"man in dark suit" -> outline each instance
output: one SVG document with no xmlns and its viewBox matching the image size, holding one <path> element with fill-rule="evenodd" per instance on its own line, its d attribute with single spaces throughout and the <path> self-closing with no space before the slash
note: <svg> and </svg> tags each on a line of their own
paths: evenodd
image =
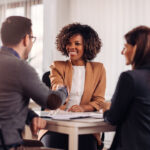
<svg viewBox="0 0 150 150">
<path fill-rule="evenodd" d="M 24 17 L 18 16 L 10 16 L 3 22 L 1 30 L 1 38 L 3 45 L 0 50 L 0 148 L 11 149 L 17 148 L 17 150 L 21 149 L 23 142 L 21 135 L 25 125 L 25 122 L 31 121 L 34 117 L 34 113 L 32 117 L 32 112 L 28 109 L 29 99 L 31 98 L 38 104 L 45 108 L 47 107 L 51 109 L 55 109 L 65 102 L 68 94 L 66 88 L 64 87 L 56 91 L 52 91 L 41 82 L 37 74 L 33 68 L 24 60 L 26 60 L 36 38 L 32 34 L 32 30 L 31 28 L 32 24 L 30 19 Z M 33 132 L 36 132 L 38 128 L 37 124 L 33 130 Z M 36 119 L 32 121 L 36 121 Z"/>
</svg>

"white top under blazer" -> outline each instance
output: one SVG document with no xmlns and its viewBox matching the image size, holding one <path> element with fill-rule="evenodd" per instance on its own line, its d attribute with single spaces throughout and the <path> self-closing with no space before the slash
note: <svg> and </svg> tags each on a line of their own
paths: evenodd
<svg viewBox="0 0 150 150">
<path fill-rule="evenodd" d="M 67 109 L 71 108 L 74 105 L 79 105 L 81 100 L 81 98 L 83 94 L 84 89 L 85 77 L 85 66 L 72 66 L 73 68 L 72 84 L 71 90 L 69 96 L 69 100 L 67 104 Z"/>
</svg>

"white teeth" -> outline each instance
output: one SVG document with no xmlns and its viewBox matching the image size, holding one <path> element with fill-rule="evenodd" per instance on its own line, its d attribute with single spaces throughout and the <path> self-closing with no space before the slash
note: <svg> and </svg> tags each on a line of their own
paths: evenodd
<svg viewBox="0 0 150 150">
<path fill-rule="evenodd" d="M 77 55 L 77 52 L 69 52 L 70 55 Z"/>
</svg>

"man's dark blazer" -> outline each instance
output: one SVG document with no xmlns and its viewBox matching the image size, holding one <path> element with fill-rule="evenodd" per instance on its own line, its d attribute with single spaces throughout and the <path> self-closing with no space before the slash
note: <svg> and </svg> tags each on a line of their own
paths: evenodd
<svg viewBox="0 0 150 150">
<path fill-rule="evenodd" d="M 150 65 L 147 65 L 131 71 L 123 72 L 120 76 L 115 92 L 112 98 L 112 104 L 110 110 L 106 111 L 104 115 L 105 121 L 107 121 L 114 125 L 118 126 L 117 127 L 116 133 L 111 147 L 110 150 L 150 150 Z"/>
</svg>

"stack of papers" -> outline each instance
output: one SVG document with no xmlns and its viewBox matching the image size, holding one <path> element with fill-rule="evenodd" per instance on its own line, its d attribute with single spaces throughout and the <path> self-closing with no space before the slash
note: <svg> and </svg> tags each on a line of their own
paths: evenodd
<svg viewBox="0 0 150 150">
<path fill-rule="evenodd" d="M 44 118 L 50 118 L 60 120 L 67 120 L 79 118 L 91 118 L 89 117 L 101 119 L 103 118 L 103 114 L 99 112 L 71 112 L 65 111 L 58 109 L 57 110 L 51 111 L 42 111 L 40 112 L 40 116 Z"/>
</svg>

